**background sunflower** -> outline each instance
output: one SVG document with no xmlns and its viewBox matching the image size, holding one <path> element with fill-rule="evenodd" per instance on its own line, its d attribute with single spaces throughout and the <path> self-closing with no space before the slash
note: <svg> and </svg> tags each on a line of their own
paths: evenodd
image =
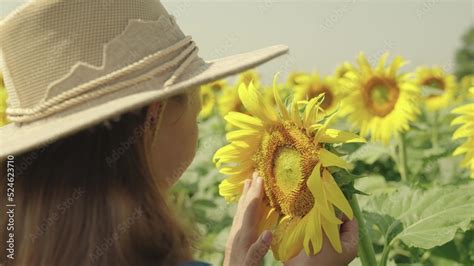
<svg viewBox="0 0 474 266">
<path fill-rule="evenodd" d="M 418 103 L 420 96 L 420 90 L 411 79 L 408 74 L 402 74 L 398 73 L 399 69 L 407 62 L 400 57 L 395 57 L 389 65 L 385 66 L 388 54 L 384 54 L 373 69 L 362 52 L 357 59 L 358 66 L 353 69 L 348 71 L 340 81 L 340 85 L 351 91 L 349 95 L 343 100 L 343 107 L 348 115 L 348 119 L 354 127 L 360 129 L 361 135 L 365 136 L 370 135 L 373 141 L 381 141 L 385 143 L 389 142 L 395 134 L 407 131 L 410 127 L 409 123 L 415 120 L 419 112 L 419 107 Z"/>
<path fill-rule="evenodd" d="M 416 71 L 416 81 L 417 85 L 421 88 L 424 101 L 426 106 L 429 111 L 435 111 L 448 106 L 451 101 L 453 101 L 456 95 L 457 89 L 456 81 L 454 75 L 447 74 L 441 67 L 434 67 L 430 68 L 426 67 L 419 67 Z"/>
<path fill-rule="evenodd" d="M 214 107 L 217 101 L 214 89 L 213 88 L 210 84 L 200 86 L 201 104 L 202 107 L 199 115 L 201 119 L 205 119 L 211 116 L 214 110 Z"/>
<path fill-rule="evenodd" d="M 324 94 L 324 100 L 322 101 L 321 108 L 330 113 L 336 110 L 341 100 L 340 93 L 338 89 L 338 81 L 335 77 L 329 76 L 321 77 L 319 73 L 315 72 L 314 73 L 301 75 L 295 78 L 298 84 L 295 87 L 295 96 L 294 96 L 296 100 L 309 100 L 322 94 Z"/>
<path fill-rule="evenodd" d="M 459 116 L 452 121 L 452 125 L 458 125 L 460 126 L 453 135 L 453 139 L 465 139 L 464 143 L 455 150 L 454 155 L 459 155 L 464 154 L 464 158 L 460 165 L 470 170 L 470 177 L 474 180 L 474 103 L 471 103 L 457 108 L 453 110 L 453 113 L 459 115 Z M 470 93 L 474 94 L 474 88 L 472 88 Z"/>
</svg>

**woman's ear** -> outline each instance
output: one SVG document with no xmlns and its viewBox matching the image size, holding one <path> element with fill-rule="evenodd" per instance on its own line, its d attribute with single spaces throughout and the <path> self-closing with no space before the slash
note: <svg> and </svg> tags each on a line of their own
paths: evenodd
<svg viewBox="0 0 474 266">
<path fill-rule="evenodd" d="M 145 149 L 153 147 L 153 143 L 159 129 L 160 125 L 163 115 L 166 104 L 166 101 L 159 101 L 161 102 L 156 102 L 147 107 L 145 120 L 143 130 L 144 128 L 143 137 L 144 137 Z"/>
</svg>

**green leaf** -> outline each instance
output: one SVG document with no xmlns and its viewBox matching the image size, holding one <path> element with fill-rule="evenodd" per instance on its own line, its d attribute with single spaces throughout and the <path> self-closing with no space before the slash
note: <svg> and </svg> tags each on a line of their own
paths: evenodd
<svg viewBox="0 0 474 266">
<path fill-rule="evenodd" d="M 376 236 L 378 235 L 383 237 L 383 242 L 390 243 L 393 239 L 395 237 L 403 231 L 403 224 L 399 221 L 390 216 L 385 214 L 381 214 L 373 212 L 364 212 L 364 218 L 366 221 L 367 227 L 371 236 Z"/>
<path fill-rule="evenodd" d="M 372 143 L 370 142 L 363 145 L 358 149 L 355 152 L 351 153 L 348 157 L 349 162 L 362 161 L 368 164 L 372 164 L 376 161 L 382 158 L 386 158 L 386 157 L 390 156 L 390 149 L 386 146 L 382 144 L 378 143 Z"/>
<path fill-rule="evenodd" d="M 404 242 L 407 246 L 428 249 L 444 244 L 453 239 L 457 230 L 466 231 L 469 227 L 470 222 L 474 219 L 474 185 L 470 184 L 458 187 L 434 187 L 427 191 L 405 187 L 401 188 L 397 191 L 390 194 L 385 194 L 377 196 L 367 203 L 365 207 L 365 211 L 377 213 L 381 215 L 388 215 L 394 219 L 392 223 L 399 221 L 403 224 L 403 229 L 394 236 L 392 241 L 398 239 Z"/>
</svg>

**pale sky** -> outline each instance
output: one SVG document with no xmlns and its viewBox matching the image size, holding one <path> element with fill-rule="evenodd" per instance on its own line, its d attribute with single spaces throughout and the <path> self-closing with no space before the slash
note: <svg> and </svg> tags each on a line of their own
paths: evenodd
<svg viewBox="0 0 474 266">
<path fill-rule="evenodd" d="M 191 35 L 200 48 L 200 56 L 206 59 L 211 59 L 280 43 L 288 45 L 290 49 L 290 55 L 258 68 L 263 74 L 266 81 L 270 80 L 274 72 L 280 71 L 284 74 L 291 70 L 317 70 L 325 74 L 331 73 L 338 64 L 344 61 L 353 61 L 360 50 L 364 51 L 372 62 L 385 51 L 403 56 L 411 62 L 405 69 L 409 70 L 419 65 L 440 65 L 449 71 L 453 71 L 455 50 L 459 48 L 461 36 L 470 25 L 474 25 L 474 0 L 443 1 L 439 0 L 411 1 L 365 1 L 357 0 L 335 1 L 288 1 L 266 0 L 244 1 L 215 0 L 211 1 L 182 0 L 162 1 L 168 11 L 176 16 L 178 23 L 186 35 Z M 4 16 L 24 1 L 18 0 L 1 0 L 0 18 Z"/>
</svg>

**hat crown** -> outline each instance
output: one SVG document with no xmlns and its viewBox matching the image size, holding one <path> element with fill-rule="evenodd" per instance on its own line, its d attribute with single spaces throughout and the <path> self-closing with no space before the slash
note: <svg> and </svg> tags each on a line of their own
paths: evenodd
<svg viewBox="0 0 474 266">
<path fill-rule="evenodd" d="M 5 82 L 9 97 L 9 107 L 18 108 L 32 108 L 50 96 L 68 88 L 62 88 L 58 82 L 68 76 L 73 69 L 82 66 L 100 69 L 109 63 L 108 70 L 113 70 L 138 60 L 153 52 L 158 51 L 171 45 L 184 36 L 177 26 L 169 19 L 169 15 L 159 1 L 151 0 L 83 0 L 79 1 L 65 0 L 38 0 L 29 2 L 15 11 L 4 20 L 0 28 L 0 43 L 2 68 L 5 73 Z M 120 58 L 114 62 L 106 62 L 105 46 L 119 35 L 123 34 L 133 21 L 152 21 L 157 22 L 153 28 L 148 27 L 148 34 L 155 34 L 152 43 L 142 43 L 144 49 L 130 50 L 130 45 L 121 50 L 121 41 L 116 41 L 114 49 Z M 128 37 L 135 41 L 135 47 L 140 44 L 140 35 L 129 32 Z M 166 25 L 159 25 L 161 18 L 165 18 Z M 173 31 L 167 31 L 166 27 L 173 27 Z M 129 52 L 122 52 L 126 48 Z M 79 85 L 81 81 L 76 80 Z M 60 86 L 54 88 L 55 84 Z"/>
</svg>

